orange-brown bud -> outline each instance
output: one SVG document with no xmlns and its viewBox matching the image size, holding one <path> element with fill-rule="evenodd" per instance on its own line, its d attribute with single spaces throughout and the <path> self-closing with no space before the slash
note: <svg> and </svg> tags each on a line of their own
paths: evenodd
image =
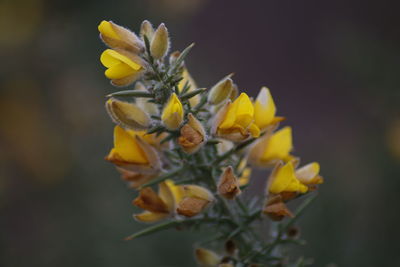
<svg viewBox="0 0 400 267">
<path fill-rule="evenodd" d="M 178 137 L 178 142 L 182 148 L 186 153 L 191 154 L 195 152 L 204 144 L 206 136 L 205 135 L 205 131 L 201 123 L 191 114 L 189 114 L 188 117 L 188 123 L 187 123 L 181 128 L 180 133 L 181 134 L 179 138 Z"/>
<path fill-rule="evenodd" d="M 165 203 L 157 194 L 152 188 L 148 187 L 141 189 L 139 195 L 136 199 L 133 200 L 132 204 L 143 209 L 153 212 L 162 213 L 169 213 L 168 207 Z"/>
<path fill-rule="evenodd" d="M 192 217 L 197 215 L 203 211 L 207 206 L 210 202 L 204 199 L 195 198 L 191 197 L 185 197 L 179 204 L 177 208 L 177 213 L 184 216 L 188 217 Z"/>
<path fill-rule="evenodd" d="M 265 206 L 263 210 L 263 213 L 267 215 L 272 219 L 270 220 L 278 221 L 282 220 L 285 216 L 293 217 L 294 216 L 291 211 L 287 208 L 286 204 L 283 201 L 281 196 L 279 195 L 274 195 L 268 200 L 267 201 Z"/>
<path fill-rule="evenodd" d="M 224 170 L 219 180 L 218 187 L 218 193 L 224 197 L 228 199 L 234 199 L 237 195 L 241 193 L 241 191 L 239 187 L 239 182 L 237 178 L 234 174 L 233 168 L 230 166 Z"/>
</svg>

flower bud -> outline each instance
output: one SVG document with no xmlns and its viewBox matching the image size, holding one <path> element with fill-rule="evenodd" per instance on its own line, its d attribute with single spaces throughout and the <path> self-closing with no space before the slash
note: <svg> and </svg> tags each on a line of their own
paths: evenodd
<svg viewBox="0 0 400 267">
<path fill-rule="evenodd" d="M 188 113 L 188 123 L 185 124 L 180 130 L 180 135 L 178 139 L 179 144 L 186 153 L 191 154 L 195 152 L 205 143 L 206 137 L 206 133 L 202 124 L 190 113 L 189 115 Z"/>
<path fill-rule="evenodd" d="M 211 88 L 209 93 L 208 96 L 208 102 L 212 105 L 217 105 L 221 103 L 225 100 L 229 98 L 232 93 L 233 87 L 233 82 L 231 78 L 229 78 L 233 75 L 231 74 L 221 80 Z"/>
<path fill-rule="evenodd" d="M 226 168 L 225 168 L 219 180 L 218 187 L 218 193 L 222 196 L 228 199 L 234 199 L 237 195 L 241 193 L 241 191 L 239 187 L 239 183 L 237 178 L 234 174 L 233 168 L 230 166 Z"/>
<path fill-rule="evenodd" d="M 139 108 L 140 107 L 143 110 L 150 115 L 159 115 L 159 111 L 158 106 L 154 103 L 149 101 L 149 99 L 141 97 L 137 97 L 139 98 L 136 98 L 135 102 Z M 135 90 L 140 91 L 148 92 L 148 91 L 144 85 L 140 82 L 136 82 L 135 85 Z"/>
<path fill-rule="evenodd" d="M 125 28 L 116 24 L 111 21 L 103 21 L 99 24 L 98 29 L 100 33 L 100 37 L 109 47 L 113 48 L 117 48 L 127 50 L 136 54 L 140 53 L 144 47 L 143 43 L 136 35 L 136 34 Z"/>
<path fill-rule="evenodd" d="M 121 101 L 111 98 L 106 102 L 106 108 L 110 116 L 115 123 L 125 128 L 129 128 L 137 130 L 141 130 L 146 129 L 150 126 L 151 120 L 148 114 L 135 104 Z"/>
<path fill-rule="evenodd" d="M 195 256 L 196 260 L 200 266 L 205 267 L 213 267 L 218 266 L 218 265 L 220 262 L 220 256 L 214 252 L 210 250 L 202 248 L 196 248 L 195 251 Z"/>
<path fill-rule="evenodd" d="M 154 29 L 152 25 L 148 20 L 144 20 L 141 25 L 140 31 L 140 35 L 143 39 L 145 35 L 146 36 L 148 40 L 152 40 L 154 33 Z"/>
<path fill-rule="evenodd" d="M 161 23 L 155 32 L 150 44 L 150 51 L 152 56 L 156 59 L 160 59 L 162 58 L 166 55 L 168 51 L 170 46 L 169 37 L 168 31 L 164 24 L 165 23 Z"/>
<path fill-rule="evenodd" d="M 184 110 L 182 104 L 179 99 L 175 93 L 173 93 L 170 97 L 168 101 L 163 110 L 161 118 L 162 118 L 162 121 L 167 128 L 173 130 L 178 129 L 181 124 L 183 121 L 184 114 Z"/>
<path fill-rule="evenodd" d="M 192 217 L 197 215 L 206 209 L 209 205 L 214 199 L 213 195 L 210 191 L 203 187 L 195 185 L 183 185 L 184 194 L 184 198 L 179 202 L 177 209 L 177 213 L 184 216 L 188 217 Z"/>
</svg>

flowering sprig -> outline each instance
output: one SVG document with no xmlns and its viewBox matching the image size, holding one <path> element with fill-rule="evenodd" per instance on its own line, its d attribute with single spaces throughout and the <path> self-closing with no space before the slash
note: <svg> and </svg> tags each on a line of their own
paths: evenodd
<svg viewBox="0 0 400 267">
<path fill-rule="evenodd" d="M 254 101 L 245 93 L 240 93 L 237 85 L 233 82 L 231 74 L 226 76 L 209 89 L 199 88 L 190 74 L 184 62 L 193 44 L 180 52 L 172 52 L 167 59 L 170 48 L 169 32 L 164 24 L 160 24 L 155 30 L 149 21 L 142 22 L 139 36 L 129 30 L 110 21 L 102 21 L 99 26 L 100 37 L 109 48 L 102 53 L 100 61 L 106 67 L 105 76 L 116 86 L 129 86 L 134 84 L 132 89 L 115 92 L 107 96 L 106 108 L 111 118 L 116 125 L 114 131 L 114 146 L 105 159 L 113 163 L 131 188 L 139 191 L 132 203 L 144 211 L 133 216 L 136 220 L 154 225 L 125 238 L 129 240 L 171 228 L 194 229 L 211 226 L 216 232 L 215 236 L 198 244 L 194 252 L 200 266 L 259 266 L 284 264 L 287 258 L 279 248 L 289 243 L 303 243 L 289 231 L 302 212 L 316 195 L 312 193 L 294 214 L 287 208 L 287 202 L 313 192 L 323 180 L 319 173 L 319 164 L 314 162 L 297 169 L 300 159 L 292 155 L 292 129 L 288 127 L 277 130 L 284 118 L 276 116 L 276 107 L 269 88 L 263 87 Z M 247 190 L 252 167 L 273 168 L 266 185 L 264 200 L 257 196 L 246 198 L 241 194 Z M 282 221 L 285 217 L 289 218 L 271 229 L 271 236 L 265 238 L 254 227 L 266 220 Z M 225 243 L 225 253 L 216 253 L 200 246 Z M 305 266 L 302 259 L 298 266 Z"/>
</svg>

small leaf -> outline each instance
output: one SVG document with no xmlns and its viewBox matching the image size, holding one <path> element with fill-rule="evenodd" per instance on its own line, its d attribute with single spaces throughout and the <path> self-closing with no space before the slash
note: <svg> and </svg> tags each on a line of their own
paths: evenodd
<svg viewBox="0 0 400 267">
<path fill-rule="evenodd" d="M 153 98 L 154 96 L 154 94 L 148 92 L 136 90 L 123 90 L 125 91 L 121 91 L 117 92 L 107 95 L 107 97 L 138 97 L 149 98 Z"/>
<path fill-rule="evenodd" d="M 171 228 L 179 224 L 179 222 L 177 221 L 169 221 L 149 227 L 144 229 L 129 236 L 123 239 L 126 240 L 132 240 L 132 239 L 144 236 L 161 231 L 167 229 Z"/>
</svg>

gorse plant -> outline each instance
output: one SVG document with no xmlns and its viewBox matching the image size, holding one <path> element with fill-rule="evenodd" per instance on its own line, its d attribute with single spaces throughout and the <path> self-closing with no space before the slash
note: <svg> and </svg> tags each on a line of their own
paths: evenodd
<svg viewBox="0 0 400 267">
<path fill-rule="evenodd" d="M 299 158 L 292 155 L 292 129 L 288 127 L 277 130 L 284 117 L 277 117 L 275 104 L 268 88 L 263 87 L 254 101 L 245 93 L 241 93 L 229 74 L 209 89 L 199 88 L 187 70 L 184 61 L 193 45 L 189 46 L 181 52 L 174 52 L 167 56 L 170 49 L 169 32 L 163 23 L 156 30 L 147 20 L 141 24 L 140 36 L 110 21 L 102 21 L 98 27 L 101 38 L 109 48 L 102 53 L 100 61 L 106 67 L 105 76 L 116 86 L 127 86 L 134 83 L 132 90 L 124 90 L 110 94 L 105 107 L 116 125 L 114 129 L 114 146 L 105 159 L 113 163 L 131 188 L 139 190 L 133 204 L 144 211 L 134 215 L 135 220 L 153 225 L 125 239 L 133 239 L 171 228 L 195 230 L 201 227 L 212 228 L 215 232 L 211 238 L 202 241 L 195 246 L 195 256 L 199 266 L 280 266 L 284 265 L 303 266 L 308 263 L 301 258 L 292 264 L 282 248 L 290 244 L 300 243 L 294 223 L 316 194 L 311 194 L 323 181 L 319 173 L 319 164 L 314 162 L 298 168 Z M 266 196 L 242 196 L 250 181 L 251 167 L 272 169 L 266 185 Z M 305 195 L 310 195 L 293 214 L 287 206 L 287 202 Z M 259 226 L 265 221 L 283 221 L 279 223 L 270 223 L 270 236 L 260 234 Z M 214 252 L 210 247 L 216 248 L 219 253 Z"/>
</svg>

